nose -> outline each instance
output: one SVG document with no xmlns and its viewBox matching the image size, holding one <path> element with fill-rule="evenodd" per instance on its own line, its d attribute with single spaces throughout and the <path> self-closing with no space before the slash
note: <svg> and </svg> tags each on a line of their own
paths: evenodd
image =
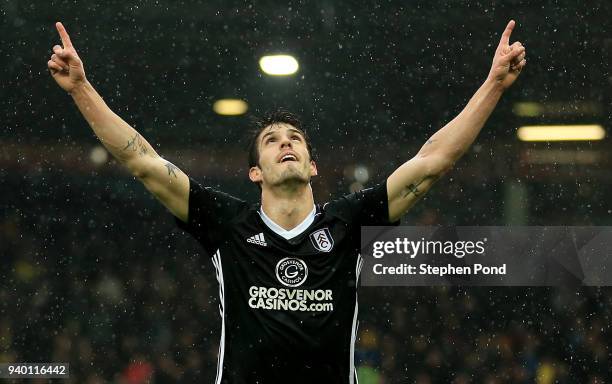
<svg viewBox="0 0 612 384">
<path fill-rule="evenodd" d="M 292 144 L 290 139 L 288 136 L 284 136 L 281 141 L 281 149 L 284 148 L 292 148 Z"/>
</svg>

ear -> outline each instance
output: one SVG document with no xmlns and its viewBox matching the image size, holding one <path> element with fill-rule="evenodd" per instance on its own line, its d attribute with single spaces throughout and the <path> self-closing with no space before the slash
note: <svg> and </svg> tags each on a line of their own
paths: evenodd
<svg viewBox="0 0 612 384">
<path fill-rule="evenodd" d="M 259 183 L 262 181 L 262 177 L 260 168 L 256 166 L 255 167 L 251 167 L 249 170 L 249 177 L 251 181 L 255 183 Z"/>
<path fill-rule="evenodd" d="M 310 176 L 317 176 L 318 174 L 318 172 L 316 164 L 312 159 L 310 162 Z"/>
</svg>

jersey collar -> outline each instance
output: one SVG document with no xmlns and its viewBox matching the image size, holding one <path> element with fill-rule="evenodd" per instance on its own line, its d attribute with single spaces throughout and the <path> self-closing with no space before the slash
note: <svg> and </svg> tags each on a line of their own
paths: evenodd
<svg viewBox="0 0 612 384">
<path fill-rule="evenodd" d="M 274 232 L 280 236 L 288 240 L 293 238 L 299 235 L 305 231 L 314 221 L 316 214 L 316 205 L 313 205 L 313 209 L 302 222 L 295 227 L 290 230 L 286 230 L 277 224 L 268 217 L 260 206 L 258 212 L 263 222 Z"/>
</svg>

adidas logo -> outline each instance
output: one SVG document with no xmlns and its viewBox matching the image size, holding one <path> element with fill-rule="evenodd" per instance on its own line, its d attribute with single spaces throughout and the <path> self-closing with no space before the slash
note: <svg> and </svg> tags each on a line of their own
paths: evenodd
<svg viewBox="0 0 612 384">
<path fill-rule="evenodd" d="M 255 244 L 262 246 L 267 246 L 267 244 L 264 238 L 264 234 L 262 233 L 258 233 L 260 234 L 254 235 L 246 239 L 247 242 Z"/>
</svg>

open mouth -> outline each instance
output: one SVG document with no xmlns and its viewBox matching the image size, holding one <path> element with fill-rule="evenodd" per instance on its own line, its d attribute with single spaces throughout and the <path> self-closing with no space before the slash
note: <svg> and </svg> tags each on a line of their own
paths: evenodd
<svg viewBox="0 0 612 384">
<path fill-rule="evenodd" d="M 297 161 L 297 157 L 295 155 L 291 154 L 285 154 L 280 160 L 281 163 L 286 162 L 293 161 Z"/>
</svg>

